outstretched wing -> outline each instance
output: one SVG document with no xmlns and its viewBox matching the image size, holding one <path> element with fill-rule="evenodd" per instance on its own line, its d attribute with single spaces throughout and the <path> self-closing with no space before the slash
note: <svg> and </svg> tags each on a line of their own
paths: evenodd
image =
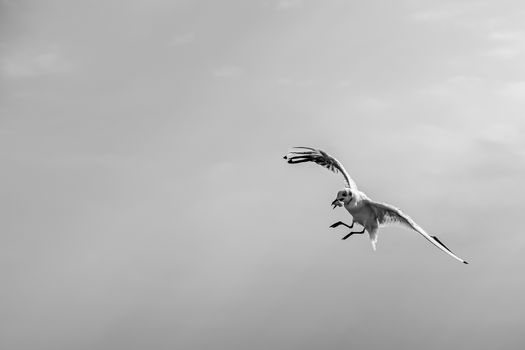
<svg viewBox="0 0 525 350">
<path fill-rule="evenodd" d="M 321 150 L 308 147 L 294 147 L 284 158 L 287 162 L 291 164 L 295 164 L 305 162 L 314 162 L 330 170 L 335 173 L 340 172 L 344 177 L 346 186 L 354 191 L 358 190 L 357 189 L 357 185 L 351 178 L 340 162 L 338 160 Z"/>
<path fill-rule="evenodd" d="M 399 224 L 412 229 L 419 233 L 430 242 L 441 250 L 457 260 L 463 262 L 464 264 L 468 264 L 467 262 L 457 256 L 435 236 L 431 236 L 428 234 L 407 215 L 397 208 L 387 204 L 376 202 L 366 199 L 366 203 L 375 213 L 378 219 L 378 225 Z"/>
</svg>

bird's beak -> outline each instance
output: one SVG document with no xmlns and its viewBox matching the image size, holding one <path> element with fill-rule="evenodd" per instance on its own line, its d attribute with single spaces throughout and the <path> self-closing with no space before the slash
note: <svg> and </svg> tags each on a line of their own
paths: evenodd
<svg viewBox="0 0 525 350">
<path fill-rule="evenodd" d="M 334 200 L 331 204 L 333 207 L 334 210 L 337 206 L 338 207 L 342 206 L 342 202 L 339 200 L 338 199 Z"/>
</svg>

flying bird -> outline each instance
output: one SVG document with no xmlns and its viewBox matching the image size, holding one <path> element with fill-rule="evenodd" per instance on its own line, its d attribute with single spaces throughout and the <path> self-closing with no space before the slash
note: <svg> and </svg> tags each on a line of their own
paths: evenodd
<svg viewBox="0 0 525 350">
<path fill-rule="evenodd" d="M 435 236 L 430 236 L 407 215 L 397 208 L 389 204 L 376 202 L 367 197 L 363 192 L 358 190 L 357 186 L 343 166 L 338 160 L 321 150 L 308 147 L 294 147 L 284 158 L 289 164 L 296 164 L 306 162 L 314 162 L 330 170 L 335 173 L 339 172 L 343 175 L 345 183 L 345 188 L 337 193 L 336 199 L 332 203 L 333 208 L 344 206 L 353 218 L 353 222 L 349 225 L 340 221 L 333 224 L 329 227 L 334 228 L 342 225 L 352 229 L 355 222 L 362 226 L 362 231 L 352 231 L 341 239 L 345 240 L 354 234 L 362 234 L 366 231 L 369 234 L 373 249 L 375 250 L 378 237 L 378 228 L 384 226 L 391 224 L 400 224 L 405 227 L 414 230 L 420 234 L 431 243 L 444 252 L 455 259 L 465 264 L 469 263 L 458 257 Z"/>
</svg>

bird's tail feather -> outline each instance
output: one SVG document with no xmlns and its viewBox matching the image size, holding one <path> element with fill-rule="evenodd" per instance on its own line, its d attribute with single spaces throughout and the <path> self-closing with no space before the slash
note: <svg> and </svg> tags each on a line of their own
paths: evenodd
<svg viewBox="0 0 525 350">
<path fill-rule="evenodd" d="M 369 231 L 369 234 L 373 250 L 376 251 L 376 245 L 378 238 L 378 234 L 377 229 L 375 230 Z"/>
</svg>

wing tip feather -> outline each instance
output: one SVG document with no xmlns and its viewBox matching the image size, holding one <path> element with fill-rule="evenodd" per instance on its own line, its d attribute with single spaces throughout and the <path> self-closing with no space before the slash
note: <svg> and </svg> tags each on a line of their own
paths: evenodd
<svg viewBox="0 0 525 350">
<path fill-rule="evenodd" d="M 345 180 L 345 187 L 351 188 L 357 191 L 357 187 L 355 183 L 338 160 L 322 150 L 310 147 L 300 146 L 295 146 L 282 158 L 290 164 L 294 164 L 306 162 L 313 162 L 326 168 L 333 173 L 341 173 Z"/>
</svg>

